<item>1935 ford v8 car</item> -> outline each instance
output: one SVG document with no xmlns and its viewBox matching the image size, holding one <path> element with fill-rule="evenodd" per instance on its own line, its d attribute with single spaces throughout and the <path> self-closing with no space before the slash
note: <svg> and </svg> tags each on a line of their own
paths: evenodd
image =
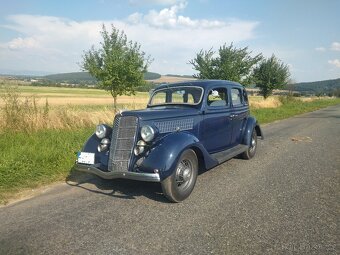
<svg viewBox="0 0 340 255">
<path fill-rule="evenodd" d="M 257 136 L 264 137 L 260 127 L 255 118 L 249 115 L 248 96 L 243 86 L 234 82 L 218 80 L 201 80 L 181 83 L 159 85 L 152 93 L 146 110 L 125 111 L 116 115 L 112 127 L 104 124 L 98 125 L 95 132 L 87 141 L 78 156 L 74 169 L 94 174 L 106 179 L 122 178 L 145 181 L 160 182 L 164 194 L 170 201 L 177 202 L 184 200 L 190 195 L 194 187 L 199 169 L 210 169 L 227 160 L 239 155 L 246 159 L 252 158 L 255 154 L 257 146 Z"/>
</svg>

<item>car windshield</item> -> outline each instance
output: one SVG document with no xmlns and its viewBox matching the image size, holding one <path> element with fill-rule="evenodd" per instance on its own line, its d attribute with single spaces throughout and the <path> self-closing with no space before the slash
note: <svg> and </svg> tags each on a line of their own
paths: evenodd
<svg viewBox="0 0 340 255">
<path fill-rule="evenodd" d="M 153 93 L 151 97 L 149 102 L 149 106 L 163 105 L 174 104 L 196 105 L 200 103 L 202 99 L 203 93 L 203 88 L 199 87 L 189 86 L 175 86 L 177 87 L 172 87 L 156 90 Z"/>
</svg>

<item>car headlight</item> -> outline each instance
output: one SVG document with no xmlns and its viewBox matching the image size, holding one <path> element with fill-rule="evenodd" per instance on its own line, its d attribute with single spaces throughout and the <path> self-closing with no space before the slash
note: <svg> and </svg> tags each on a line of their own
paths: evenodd
<svg viewBox="0 0 340 255">
<path fill-rule="evenodd" d="M 151 126 L 147 125 L 146 125 L 141 128 L 141 135 L 142 139 L 146 142 L 149 142 L 153 140 L 155 135 L 155 131 L 154 130 Z"/>
<path fill-rule="evenodd" d="M 134 149 L 134 154 L 137 156 L 143 153 L 145 150 L 146 143 L 143 140 L 139 140 L 137 143 L 136 147 Z"/>
<path fill-rule="evenodd" d="M 103 139 L 102 139 L 100 144 L 99 144 L 97 148 L 98 152 L 102 152 L 108 150 L 110 143 L 110 139 L 106 138 L 105 138 Z"/>
<path fill-rule="evenodd" d="M 102 125 L 97 125 L 96 128 L 96 132 L 95 130 L 96 135 L 99 139 L 103 139 L 106 135 L 107 133 L 107 129 L 105 125 L 101 124 Z"/>
</svg>

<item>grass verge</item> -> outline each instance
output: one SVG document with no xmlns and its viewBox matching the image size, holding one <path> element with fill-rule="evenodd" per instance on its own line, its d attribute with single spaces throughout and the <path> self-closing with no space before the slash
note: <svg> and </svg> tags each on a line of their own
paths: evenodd
<svg viewBox="0 0 340 255">
<path fill-rule="evenodd" d="M 57 181 L 64 180 L 73 165 L 76 158 L 75 154 L 82 146 L 85 141 L 93 132 L 93 128 L 85 128 L 76 130 L 46 130 L 29 134 L 25 133 L 3 133 L 0 137 L 0 149 L 1 153 L 0 168 L 0 204 L 6 204 L 8 200 L 21 190 L 36 188 L 43 185 Z"/>
<path fill-rule="evenodd" d="M 273 121 L 285 119 L 293 116 L 305 113 L 310 112 L 330 106 L 340 104 L 340 98 L 334 99 L 319 99 L 309 102 L 304 102 L 298 99 L 283 97 L 281 97 L 280 100 L 282 104 L 280 107 L 274 108 L 267 108 L 251 109 L 251 114 L 255 116 L 259 123 L 263 124 L 273 122 Z"/>
<path fill-rule="evenodd" d="M 83 144 L 93 131 L 93 127 L 89 128 L 84 127 L 75 129 L 51 129 L 29 132 L 5 132 L 0 135 L 0 149 L 1 153 L 0 166 L 0 204 L 5 204 L 19 192 L 31 189 L 57 181 L 64 180 L 68 175 L 76 157 L 75 154 L 81 148 Z M 269 108 L 255 109 L 250 112 L 258 119 L 261 124 L 267 123 L 323 108 L 333 105 L 340 104 L 340 99 L 323 100 L 323 99 L 310 102 L 303 102 L 299 100 L 280 98 L 282 106 L 271 109 Z"/>
</svg>

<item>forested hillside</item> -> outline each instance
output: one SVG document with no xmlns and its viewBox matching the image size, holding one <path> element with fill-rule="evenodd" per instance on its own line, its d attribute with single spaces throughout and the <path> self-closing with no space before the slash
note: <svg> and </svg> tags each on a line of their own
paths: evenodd
<svg viewBox="0 0 340 255">
<path fill-rule="evenodd" d="M 340 89 L 340 77 L 339 79 L 310 82 L 297 83 L 292 85 L 293 86 L 293 90 L 298 91 L 302 93 L 318 94 L 323 93 L 330 93 Z"/>
<path fill-rule="evenodd" d="M 74 84 L 78 84 L 83 82 L 88 83 L 96 83 L 96 79 L 91 76 L 88 72 L 73 72 L 69 73 L 64 73 L 49 75 L 44 76 L 41 78 L 51 81 L 58 82 L 62 82 Z M 151 72 L 148 72 L 144 74 L 144 79 L 147 80 L 151 80 L 160 78 L 161 76 L 160 74 Z"/>
</svg>

